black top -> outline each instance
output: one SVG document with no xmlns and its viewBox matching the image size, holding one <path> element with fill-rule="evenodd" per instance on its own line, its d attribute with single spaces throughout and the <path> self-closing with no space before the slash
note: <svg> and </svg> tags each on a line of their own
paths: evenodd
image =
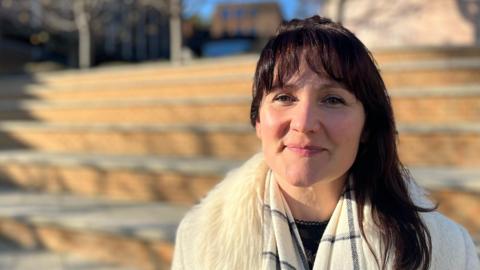
<svg viewBox="0 0 480 270">
<path fill-rule="evenodd" d="M 306 255 L 307 260 L 309 265 L 309 269 L 313 269 L 313 263 L 314 263 L 318 247 L 323 234 L 328 224 L 328 220 L 323 222 L 316 222 L 299 220 L 295 219 L 295 222 L 299 232 L 303 245 Z"/>
</svg>

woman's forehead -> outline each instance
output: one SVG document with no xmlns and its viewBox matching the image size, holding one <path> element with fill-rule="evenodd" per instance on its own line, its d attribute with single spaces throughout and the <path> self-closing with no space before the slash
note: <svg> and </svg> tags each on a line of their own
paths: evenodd
<svg viewBox="0 0 480 270">
<path fill-rule="evenodd" d="M 302 58 L 296 69 L 292 70 L 287 68 L 283 68 L 277 64 L 274 70 L 272 88 L 280 86 L 288 85 L 295 86 L 301 86 L 307 84 L 327 84 L 333 86 L 340 86 L 344 87 L 342 83 L 330 77 L 323 67 L 322 68 L 318 67 L 316 69 L 312 69 L 311 65 L 306 62 L 305 58 Z"/>
<path fill-rule="evenodd" d="M 324 85 L 330 87 L 341 87 L 342 85 L 341 83 L 334 80 L 328 76 L 324 74 L 319 74 L 308 68 L 305 69 L 301 69 L 294 73 L 288 78 L 281 83 L 278 80 L 274 82 L 272 88 L 279 87 L 277 86 L 283 85 L 283 87 L 297 87 L 295 88 L 303 87 L 307 85 Z"/>
</svg>

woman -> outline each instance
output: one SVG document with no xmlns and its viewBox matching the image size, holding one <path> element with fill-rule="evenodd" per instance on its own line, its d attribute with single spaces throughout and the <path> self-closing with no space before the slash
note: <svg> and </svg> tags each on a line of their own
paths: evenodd
<svg viewBox="0 0 480 270">
<path fill-rule="evenodd" d="M 183 220 L 178 230 L 173 269 L 478 269 L 479 265 L 471 238 L 463 228 L 434 211 L 434 207 L 424 196 L 422 190 L 411 181 L 407 172 L 399 161 L 396 146 L 396 132 L 391 105 L 383 82 L 369 52 L 353 34 L 343 27 L 324 18 L 316 16 L 303 20 L 293 20 L 281 26 L 262 51 L 255 73 L 250 118 L 262 143 L 262 153 L 256 155 L 239 168 L 229 173 L 223 181 L 215 187 L 199 205 L 195 206 Z"/>
</svg>

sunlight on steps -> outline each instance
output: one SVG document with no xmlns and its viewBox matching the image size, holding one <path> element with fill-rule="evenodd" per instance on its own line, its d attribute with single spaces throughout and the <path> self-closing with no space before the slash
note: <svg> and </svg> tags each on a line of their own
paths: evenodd
<svg viewBox="0 0 480 270">
<path fill-rule="evenodd" d="M 155 63 L 94 69 L 89 71 L 69 71 L 34 74 L 30 77 L 11 77 L 3 79 L 0 94 L 0 179 L 3 187 L 0 193 L 0 236 L 16 243 L 15 255 L 0 258 L 0 268 L 11 258 L 22 258 L 31 250 L 31 256 L 48 265 L 49 261 L 62 260 L 68 265 L 70 256 L 80 256 L 79 264 L 92 264 L 82 269 L 168 269 L 172 256 L 176 226 L 189 207 L 196 203 L 231 169 L 261 148 L 249 121 L 250 93 L 257 54 L 238 57 L 193 61 L 182 66 Z M 480 154 L 480 48 L 403 48 L 394 50 L 379 50 L 374 52 L 391 96 L 399 131 L 399 150 L 403 163 L 410 167 L 413 177 L 431 191 L 431 196 L 440 203 L 440 210 L 466 227 L 479 244 L 480 236 Z"/>
</svg>

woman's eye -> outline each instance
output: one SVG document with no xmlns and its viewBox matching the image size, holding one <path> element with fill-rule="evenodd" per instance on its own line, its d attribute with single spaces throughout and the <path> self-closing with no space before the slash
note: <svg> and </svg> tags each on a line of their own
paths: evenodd
<svg viewBox="0 0 480 270">
<path fill-rule="evenodd" d="M 295 98 L 289 95 L 283 94 L 279 95 L 278 95 L 274 97 L 274 101 L 277 101 L 283 103 L 290 103 L 295 101 Z"/>
<path fill-rule="evenodd" d="M 329 96 L 329 97 L 324 98 L 322 102 L 325 104 L 333 106 L 345 104 L 345 100 L 342 98 L 333 96 Z"/>
</svg>

